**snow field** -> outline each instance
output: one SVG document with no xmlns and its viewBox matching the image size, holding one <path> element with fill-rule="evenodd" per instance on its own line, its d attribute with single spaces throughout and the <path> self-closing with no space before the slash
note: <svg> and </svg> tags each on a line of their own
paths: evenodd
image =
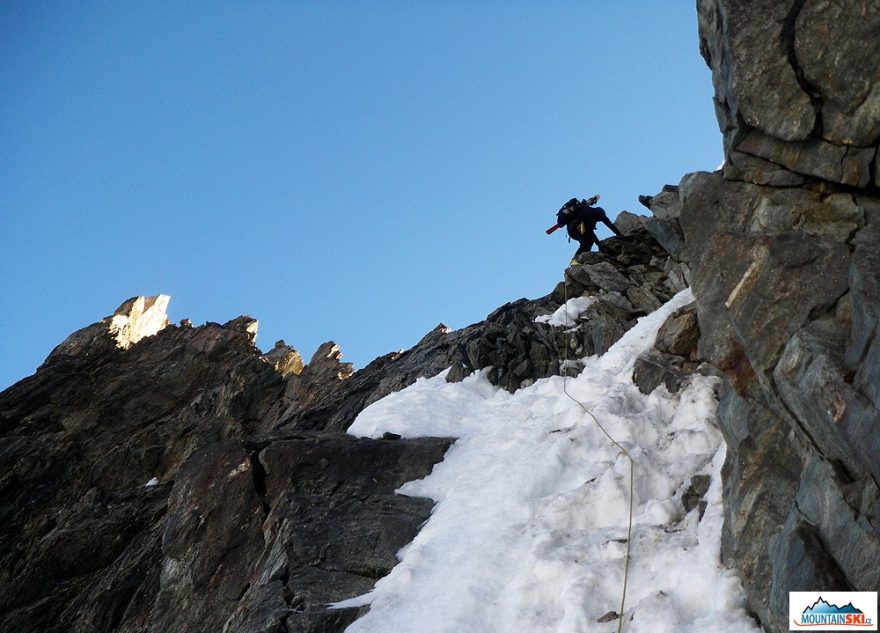
<svg viewBox="0 0 880 633">
<path fill-rule="evenodd" d="M 617 631 L 617 622 L 596 623 L 602 615 L 620 608 L 628 514 L 629 462 L 576 403 L 564 395 L 561 376 L 542 380 L 512 395 L 493 386 L 479 372 L 456 384 L 446 384 L 444 374 L 423 380 L 366 408 L 348 431 L 353 435 L 377 437 L 389 431 L 406 437 L 445 436 L 459 438 L 428 477 L 405 484 L 399 493 L 431 498 L 437 503 L 431 517 L 412 543 L 399 552 L 400 563 L 367 594 L 336 606 L 370 605 L 370 612 L 347 628 L 348 633 L 569 633 Z M 646 397 L 630 381 L 635 358 L 653 344 L 656 332 L 668 314 L 692 300 L 685 290 L 656 312 L 644 318 L 605 355 L 586 359 L 583 374 L 567 381 L 568 392 L 587 406 L 615 439 L 629 451 L 635 463 L 633 538 L 624 632 L 758 632 L 744 610 L 744 600 L 738 578 L 720 564 L 721 503 L 720 474 L 725 445 L 713 424 L 716 405 L 713 380 L 697 375 L 681 393 L 672 396 L 662 387 Z M 696 473 L 713 476 L 704 517 L 685 512 L 680 497 Z"/>
</svg>

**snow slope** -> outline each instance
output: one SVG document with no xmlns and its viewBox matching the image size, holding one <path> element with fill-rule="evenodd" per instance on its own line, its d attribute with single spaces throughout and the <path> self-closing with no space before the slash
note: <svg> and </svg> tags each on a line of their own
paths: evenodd
<svg viewBox="0 0 880 633">
<path fill-rule="evenodd" d="M 403 485 L 400 493 L 431 498 L 438 504 L 416 539 L 399 553 L 401 562 L 368 594 L 337 606 L 371 605 L 369 613 L 346 629 L 351 633 L 569 633 L 617 630 L 617 622 L 596 623 L 606 613 L 620 609 L 628 502 L 628 462 L 577 404 L 563 394 L 563 378 L 544 379 L 511 395 L 476 374 L 457 384 L 447 384 L 442 374 L 391 395 L 365 409 L 348 431 L 354 435 L 378 437 L 387 431 L 407 437 L 446 436 L 459 438 L 428 478 Z M 634 358 L 653 344 L 656 332 L 669 313 L 691 301 L 690 291 L 683 291 L 657 312 L 645 317 L 604 356 L 588 358 L 582 375 L 568 381 L 568 390 L 595 414 L 609 432 L 635 459 L 635 503 L 631 565 L 623 630 L 631 632 L 757 632 L 757 627 L 745 612 L 739 578 L 720 564 L 721 499 L 720 473 L 725 447 L 713 423 L 716 405 L 713 380 L 699 376 L 675 397 L 661 388 L 646 397 L 630 382 Z M 685 515 L 680 496 L 695 474 L 712 474 L 705 515 L 700 522 L 696 510 Z"/>
</svg>

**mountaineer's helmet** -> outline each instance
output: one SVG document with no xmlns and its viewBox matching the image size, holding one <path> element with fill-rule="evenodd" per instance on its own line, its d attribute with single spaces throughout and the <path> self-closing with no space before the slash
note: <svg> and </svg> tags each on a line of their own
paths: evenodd
<svg viewBox="0 0 880 633">
<path fill-rule="evenodd" d="M 561 208 L 560 211 L 566 210 L 572 208 L 577 205 L 579 204 L 579 200 L 576 198 L 572 198 L 564 204 Z"/>
</svg>

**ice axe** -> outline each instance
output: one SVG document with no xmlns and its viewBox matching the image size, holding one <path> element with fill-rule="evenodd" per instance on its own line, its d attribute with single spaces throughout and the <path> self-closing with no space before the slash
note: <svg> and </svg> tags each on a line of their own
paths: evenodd
<svg viewBox="0 0 880 633">
<path fill-rule="evenodd" d="M 599 200 L 600 196 L 597 194 L 588 199 L 584 201 L 588 206 L 592 206 Z M 557 223 L 552 226 L 545 231 L 547 235 L 551 234 L 563 225 Z"/>
</svg>

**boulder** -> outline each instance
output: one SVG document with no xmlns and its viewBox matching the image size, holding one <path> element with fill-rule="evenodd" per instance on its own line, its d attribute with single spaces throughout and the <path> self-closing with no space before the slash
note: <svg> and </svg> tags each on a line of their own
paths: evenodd
<svg viewBox="0 0 880 633">
<path fill-rule="evenodd" d="M 621 211 L 615 219 L 614 224 L 616 227 L 622 234 L 627 235 L 643 226 L 644 217 L 627 211 Z"/>
<path fill-rule="evenodd" d="M 697 360 L 697 344 L 700 337 L 700 333 L 696 310 L 696 304 L 692 303 L 673 312 L 663 323 L 658 331 L 655 347 L 658 351 L 679 356 L 691 361 Z"/>
<path fill-rule="evenodd" d="M 687 513 L 696 508 L 699 510 L 699 516 L 701 520 L 707 504 L 703 498 L 708 491 L 711 483 L 711 477 L 708 475 L 696 475 L 691 478 L 689 486 L 682 495 L 682 503 Z"/>
<path fill-rule="evenodd" d="M 642 393 L 649 394 L 662 384 L 671 393 L 677 393 L 697 369 L 697 348 L 700 335 L 695 303 L 691 303 L 670 314 L 659 329 L 653 348 L 644 353 L 636 359 L 632 376 L 633 381 Z"/>
<path fill-rule="evenodd" d="M 681 205 L 679 195 L 679 187 L 675 185 L 667 185 L 663 186 L 661 192 L 653 196 L 642 195 L 638 196 L 639 202 L 645 206 L 652 212 L 653 218 L 666 222 L 675 220 L 679 217 L 681 210 Z"/>
<path fill-rule="evenodd" d="M 651 350 L 639 356 L 634 365 L 632 377 L 634 383 L 642 393 L 649 394 L 662 384 L 671 393 L 677 393 L 687 381 L 696 368 L 696 364 L 687 362 L 682 357 L 653 350 Z"/>
<path fill-rule="evenodd" d="M 662 220 L 655 218 L 646 218 L 643 223 L 645 228 L 648 232 L 668 253 L 674 257 L 678 257 L 684 247 L 684 241 L 681 229 L 677 221 L 672 221 Z"/>
</svg>

